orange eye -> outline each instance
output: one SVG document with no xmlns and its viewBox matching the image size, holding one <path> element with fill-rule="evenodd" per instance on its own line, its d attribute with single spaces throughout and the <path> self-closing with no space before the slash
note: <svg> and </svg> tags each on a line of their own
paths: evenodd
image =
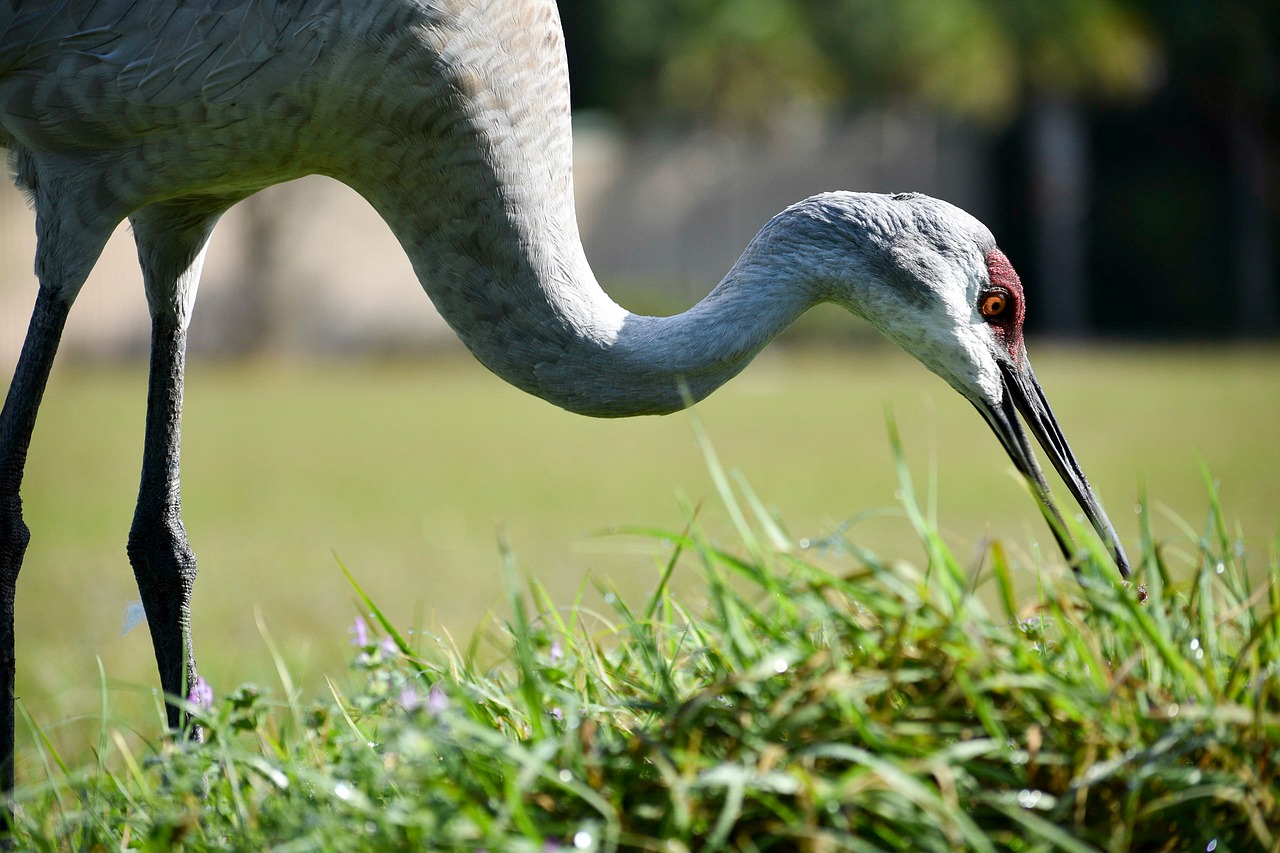
<svg viewBox="0 0 1280 853">
<path fill-rule="evenodd" d="M 980 306 L 980 311 L 983 317 L 990 320 L 999 319 L 1007 312 L 1010 302 L 1009 296 L 1001 292 L 988 292 L 982 299 Z"/>
</svg>

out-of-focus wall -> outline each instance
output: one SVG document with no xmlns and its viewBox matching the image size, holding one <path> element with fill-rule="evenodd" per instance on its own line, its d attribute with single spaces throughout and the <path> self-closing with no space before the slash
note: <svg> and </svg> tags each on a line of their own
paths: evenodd
<svg viewBox="0 0 1280 853">
<path fill-rule="evenodd" d="M 778 210 L 806 196 L 829 189 L 916 190 L 947 198 L 983 218 L 990 203 L 985 191 L 986 144 L 973 135 L 918 113 L 871 113 L 843 123 L 793 123 L 785 134 L 750 139 L 707 133 L 651 134 L 639 139 L 625 138 L 587 117 L 575 130 L 575 179 L 580 226 L 589 259 L 606 288 L 617 282 L 633 292 L 636 286 L 670 288 L 668 301 L 678 306 L 698 299 L 724 274 L 756 231 Z M 194 352 L 246 352 L 385 351 L 458 345 L 425 297 L 394 237 L 368 205 L 349 189 L 324 178 L 310 178 L 265 191 L 228 212 L 215 231 L 190 332 Z M 148 317 L 131 236 L 123 225 L 111 240 L 73 310 L 64 339 L 63 353 L 91 359 L 143 352 L 148 338 Z M 14 364 L 37 288 L 33 274 L 34 216 L 7 182 L 0 190 L 0 365 Z"/>
</svg>

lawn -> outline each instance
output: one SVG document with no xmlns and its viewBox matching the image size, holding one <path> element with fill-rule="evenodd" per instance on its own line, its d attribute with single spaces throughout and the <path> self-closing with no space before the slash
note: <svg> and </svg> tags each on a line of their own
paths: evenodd
<svg viewBox="0 0 1280 853">
<path fill-rule="evenodd" d="M 25 850 L 229 851 L 583 853 L 791 853 L 973 851 L 996 853 L 1280 852 L 1280 790 L 1274 758 L 1280 746 L 1280 554 L 1250 567 L 1215 495 L 1204 531 L 1157 539 L 1148 502 L 1140 506 L 1140 541 L 1130 551 L 1140 584 L 1119 583 L 1109 557 L 1094 539 L 1076 569 L 1023 562 L 999 541 L 968 562 L 953 553 L 922 506 L 892 428 L 901 504 L 924 553 L 923 561 L 882 560 L 842 534 L 826 538 L 821 548 L 799 548 L 708 450 L 703 459 L 734 529 L 718 542 L 693 520 L 680 531 L 642 534 L 664 557 L 663 573 L 642 597 L 607 592 L 598 604 L 559 601 L 503 556 L 507 614 L 489 625 L 480 654 L 432 632 L 405 632 L 348 576 L 360 612 L 350 630 L 349 667 L 313 696 L 300 695 L 280 654 L 278 685 L 214 692 L 200 684 L 187 707 L 206 735 L 200 745 L 127 730 L 104 693 L 105 716 L 89 733 L 94 755 L 72 764 L 40 738 L 14 797 L 14 847 Z M 1020 601 L 1013 578 L 1034 573 L 1036 592 Z M 668 582 L 678 575 L 697 583 L 678 594 Z"/>
<path fill-rule="evenodd" d="M 728 528 L 687 416 L 600 422 L 567 414 L 509 388 L 470 361 L 218 365 L 195 360 L 189 370 L 184 443 L 184 517 L 200 566 L 193 627 L 203 673 L 220 692 L 246 680 L 277 683 L 261 621 L 305 695 L 323 690 L 323 674 L 345 670 L 354 598 L 337 565 L 340 557 L 396 624 L 449 632 L 464 645 L 490 609 L 506 613 L 497 536 L 509 541 L 520 567 L 543 582 L 553 600 L 569 603 L 589 573 L 635 598 L 654 588 L 661 566 L 655 543 L 599 534 L 615 527 L 682 528 L 688 505 L 708 504 L 700 520 L 713 538 Z M 850 351 L 775 350 L 695 411 L 727 467 L 740 470 L 798 540 L 836 531 L 883 555 L 922 563 L 925 553 L 895 499 L 897 483 L 884 425 L 891 409 L 926 503 L 932 500 L 943 535 L 962 561 L 974 557 L 987 536 L 1001 537 L 1026 566 L 1029 543 L 1051 541 L 1030 498 L 973 408 L 905 356 L 875 347 Z M 155 725 L 148 692 L 155 679 L 148 637 L 142 627 L 121 637 L 121 616 L 136 593 L 124 553 L 141 447 L 144 377 L 138 368 L 60 365 L 51 382 L 31 453 L 23 496 L 33 537 L 17 593 L 18 691 L 31 715 L 48 725 L 68 755 L 83 754 L 99 699 L 98 656 L 115 691 L 114 711 L 142 727 Z M 1135 548 L 1139 487 L 1152 496 L 1156 537 L 1182 537 L 1175 515 L 1199 529 L 1207 508 L 1201 463 L 1220 481 L 1224 506 L 1260 566 L 1280 523 L 1280 351 L 1272 349 L 1056 349 L 1031 343 L 1037 372 L 1075 450 L 1126 543 Z M 702 579 L 676 574 L 675 587 L 700 587 Z M 1029 595 L 1037 578 L 1024 571 L 1020 588 Z"/>
</svg>

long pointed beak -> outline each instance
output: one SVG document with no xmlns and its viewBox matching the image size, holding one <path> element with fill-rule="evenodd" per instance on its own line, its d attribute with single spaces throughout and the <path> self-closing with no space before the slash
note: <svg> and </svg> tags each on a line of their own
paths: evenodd
<svg viewBox="0 0 1280 853">
<path fill-rule="evenodd" d="M 1066 538 L 1066 529 L 1061 515 L 1052 499 L 1048 485 L 1017 415 L 1021 415 L 1104 543 L 1112 553 L 1122 577 L 1130 578 L 1130 565 L 1113 527 L 1082 471 L 1063 434 L 1026 357 L 1019 366 L 1000 362 L 1004 391 L 999 406 L 977 405 L 1017 468 L 1034 485 L 1044 514 L 1065 557 L 1075 567 L 1074 545 Z"/>
</svg>

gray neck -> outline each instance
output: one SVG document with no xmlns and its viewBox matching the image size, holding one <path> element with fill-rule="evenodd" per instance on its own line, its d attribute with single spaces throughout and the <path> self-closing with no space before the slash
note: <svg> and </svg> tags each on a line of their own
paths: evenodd
<svg viewBox="0 0 1280 853">
<path fill-rule="evenodd" d="M 740 371 L 765 344 L 816 301 L 788 267 L 751 248 L 710 295 L 687 312 L 667 319 L 634 315 L 617 305 L 599 286 L 582 251 L 573 203 L 568 84 L 561 45 L 539 52 L 543 64 L 530 66 L 528 53 L 492 50 L 493 41 L 527 42 L 530 28 L 542 30 L 547 40 L 561 38 L 554 2 L 485 5 L 484 21 L 469 21 L 477 5 L 462 5 L 454 16 L 417 23 L 438 35 L 424 40 L 413 27 L 388 27 L 378 41 L 386 60 L 350 66 L 377 69 L 382 91 L 407 93 L 412 102 L 359 103 L 356 110 L 337 100 L 323 121 L 325 150 L 356 151 L 320 169 L 351 185 L 369 200 L 396 234 L 437 309 L 479 360 L 509 383 L 567 409 L 599 417 L 671 412 L 706 395 Z M 344 145 L 334 137 L 349 131 Z"/>
<path fill-rule="evenodd" d="M 705 299 L 685 312 L 668 318 L 621 313 L 614 338 L 603 343 L 570 331 L 562 341 L 567 344 L 563 357 L 545 365 L 539 373 L 540 385 L 533 392 L 565 408 L 597 416 L 621 416 L 669 413 L 707 396 L 745 368 L 758 352 L 815 302 L 798 283 L 768 274 L 750 262 L 740 261 Z M 580 279 L 575 292 L 594 295 L 601 291 L 589 275 Z"/>
<path fill-rule="evenodd" d="M 671 317 L 641 316 L 621 308 L 600 288 L 583 253 L 570 201 L 553 216 L 473 198 L 469 216 L 442 216 L 438 205 L 424 205 L 412 194 L 390 192 L 371 198 L 397 234 L 432 302 L 474 355 L 494 373 L 519 388 L 569 410 L 593 416 L 610 417 L 669 413 L 704 397 L 741 371 L 767 343 L 818 300 L 807 283 L 760 250 L 758 238 L 709 296 L 685 312 Z"/>
</svg>

